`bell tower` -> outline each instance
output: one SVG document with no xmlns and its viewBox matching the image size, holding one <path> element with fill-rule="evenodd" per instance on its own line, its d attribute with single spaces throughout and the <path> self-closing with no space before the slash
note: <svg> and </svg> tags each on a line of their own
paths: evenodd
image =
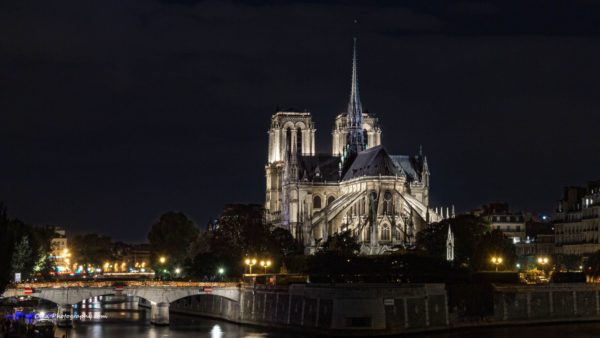
<svg viewBox="0 0 600 338">
<path fill-rule="evenodd" d="M 285 201 L 282 191 L 284 183 L 284 177 L 286 169 L 286 157 L 295 159 L 298 156 L 315 156 L 315 134 L 316 130 L 310 112 L 282 111 L 278 111 L 271 117 L 271 126 L 268 132 L 269 136 L 268 153 L 268 161 L 265 167 L 266 181 L 266 193 L 265 206 L 267 221 L 277 225 L 281 224 L 283 220 L 283 215 L 284 209 L 282 205 Z"/>
</svg>

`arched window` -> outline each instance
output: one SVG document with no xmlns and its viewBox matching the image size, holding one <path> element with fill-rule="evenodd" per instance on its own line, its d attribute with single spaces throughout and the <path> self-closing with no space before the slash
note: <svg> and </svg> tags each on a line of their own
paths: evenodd
<svg viewBox="0 0 600 338">
<path fill-rule="evenodd" d="M 298 153 L 301 154 L 303 153 L 302 142 L 302 130 L 299 128 L 297 128 L 297 139 L 296 148 Z"/>
<path fill-rule="evenodd" d="M 287 150 L 291 151 L 291 147 L 292 135 L 291 128 L 288 127 L 286 130 L 286 144 Z"/>
<path fill-rule="evenodd" d="M 390 239 L 390 228 L 388 224 L 384 224 L 381 231 L 381 240 L 384 241 L 389 241 Z"/>
<path fill-rule="evenodd" d="M 391 214 L 392 212 L 392 205 L 391 207 L 392 199 L 392 195 L 390 191 L 385 191 L 384 196 L 383 214 Z"/>
<path fill-rule="evenodd" d="M 321 200 L 320 195 L 319 197 L 318 195 L 313 198 L 313 208 L 318 209 L 322 208 L 321 207 Z"/>
<path fill-rule="evenodd" d="M 335 197 L 333 196 L 329 196 L 327 200 L 327 205 L 330 205 L 335 199 Z"/>
<path fill-rule="evenodd" d="M 364 129 L 363 132 L 363 141 L 365 145 L 365 148 L 369 147 L 368 140 L 368 133 L 366 129 Z"/>
</svg>

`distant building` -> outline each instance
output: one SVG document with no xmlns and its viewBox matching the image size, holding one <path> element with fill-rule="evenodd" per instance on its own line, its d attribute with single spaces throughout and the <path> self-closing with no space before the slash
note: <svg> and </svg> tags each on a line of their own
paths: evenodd
<svg viewBox="0 0 600 338">
<path fill-rule="evenodd" d="M 521 212 L 511 212 L 508 204 L 495 202 L 484 205 L 478 209 L 472 211 L 471 214 L 482 217 L 488 220 L 493 230 L 499 230 L 506 236 L 512 240 L 515 244 L 524 241 L 526 238 L 526 216 Z"/>
<path fill-rule="evenodd" d="M 550 222 L 541 222 L 534 220 L 527 221 L 525 226 L 526 230 L 526 239 L 516 244 L 516 252 L 518 257 L 533 256 L 552 256 L 555 252 L 555 238 L 553 224 Z"/>
<path fill-rule="evenodd" d="M 120 269 L 112 268 L 118 272 L 149 272 L 150 254 L 150 244 L 128 244 L 119 242 L 114 245 L 113 251 L 116 261 L 121 264 Z"/>
<path fill-rule="evenodd" d="M 558 205 L 555 220 L 554 233 L 555 231 L 556 249 L 557 253 L 576 255 L 590 254 L 596 251 L 600 250 L 600 181 L 594 181 L 588 183 L 587 187 L 565 187 L 563 196 Z"/>
<path fill-rule="evenodd" d="M 46 226 L 46 229 L 53 232 L 53 236 L 51 240 L 51 254 L 50 258 L 52 261 L 58 272 L 65 272 L 69 270 L 71 253 L 68 248 L 68 240 L 66 235 L 66 231 L 63 227 L 57 226 Z"/>
</svg>

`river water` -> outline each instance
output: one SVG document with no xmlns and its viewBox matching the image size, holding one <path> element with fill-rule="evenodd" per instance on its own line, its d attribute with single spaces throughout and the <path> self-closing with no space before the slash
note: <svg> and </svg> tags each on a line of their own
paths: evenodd
<svg viewBox="0 0 600 338">
<path fill-rule="evenodd" d="M 149 324 L 149 310 L 138 306 L 136 301 L 113 303 L 107 302 L 100 297 L 100 299 L 91 299 L 83 303 L 78 304 L 73 315 L 83 315 L 87 319 L 75 321 L 73 328 L 67 330 L 63 329 L 57 329 L 55 336 L 70 338 L 93 338 L 116 337 L 139 338 L 287 338 L 312 337 L 312 335 L 279 331 L 239 325 L 219 320 L 171 314 L 170 318 L 171 324 L 167 327 L 159 327 Z M 418 335 L 413 337 L 426 338 L 479 338 L 483 337 L 502 338 L 530 338 L 534 337 L 553 338 L 577 338 L 600 337 L 600 323 L 581 323 L 579 324 L 569 324 L 534 326 L 521 326 L 471 329 Z"/>
</svg>

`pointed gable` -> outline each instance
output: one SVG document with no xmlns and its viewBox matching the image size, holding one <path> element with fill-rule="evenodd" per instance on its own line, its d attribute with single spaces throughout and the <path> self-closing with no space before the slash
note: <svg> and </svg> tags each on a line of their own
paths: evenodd
<svg viewBox="0 0 600 338">
<path fill-rule="evenodd" d="M 358 154 L 344 175 L 344 180 L 348 180 L 354 178 L 364 176 L 395 176 L 402 175 L 402 170 L 394 162 L 385 149 L 381 146 L 376 146 L 361 152 Z"/>
</svg>

